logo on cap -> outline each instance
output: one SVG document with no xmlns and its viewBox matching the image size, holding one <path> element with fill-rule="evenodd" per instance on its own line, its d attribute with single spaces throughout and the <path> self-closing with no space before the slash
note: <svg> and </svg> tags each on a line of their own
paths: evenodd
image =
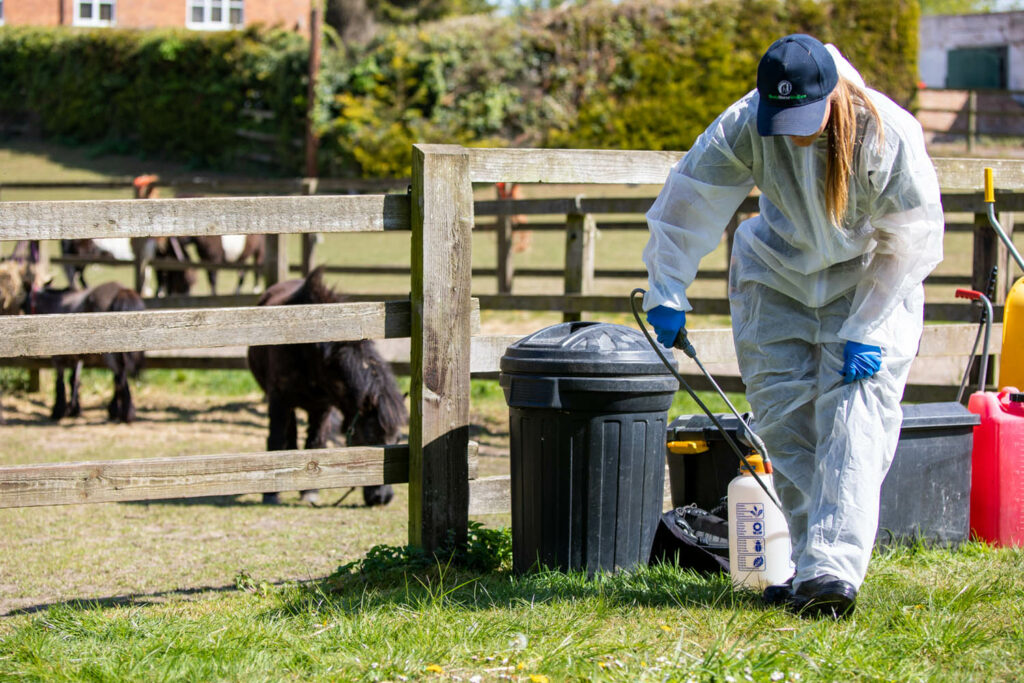
<svg viewBox="0 0 1024 683">
<path fill-rule="evenodd" d="M 783 80 L 778 83 L 777 89 L 779 94 L 783 96 L 788 96 L 792 91 L 793 86 L 791 82 L 787 80 Z"/>
</svg>

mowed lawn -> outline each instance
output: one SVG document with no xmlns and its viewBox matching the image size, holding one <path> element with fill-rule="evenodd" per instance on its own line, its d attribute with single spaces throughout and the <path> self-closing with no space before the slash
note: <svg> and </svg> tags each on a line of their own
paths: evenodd
<svg viewBox="0 0 1024 683">
<path fill-rule="evenodd" d="M 901 547 L 877 550 L 855 616 L 843 622 L 807 620 L 761 605 L 755 594 L 733 591 L 723 575 L 701 575 L 673 566 L 656 566 L 590 580 L 579 574 L 540 573 L 515 577 L 508 564 L 508 516 L 485 516 L 470 546 L 486 570 L 439 557 L 433 564 L 405 552 L 408 511 L 406 486 L 396 486 L 396 499 L 387 508 L 363 508 L 358 492 L 324 491 L 322 508 L 305 505 L 290 491 L 280 506 L 266 507 L 254 496 L 0 510 L 0 680 L 252 680 L 675 681 L 1018 680 L 1024 660 L 1024 587 L 1022 551 L 968 543 L 956 548 Z M 20 372 L 3 369 L 5 426 L 0 426 L 0 465 L 263 450 L 266 436 L 266 407 L 252 378 L 245 372 L 146 371 L 134 384 L 140 420 L 131 426 L 106 424 L 109 372 L 86 372 L 82 417 L 55 425 L 48 420 L 52 375 L 44 371 L 41 392 L 28 392 Z M 92 159 L 81 151 L 14 143 L 0 150 L 0 180 L 90 178 L 155 171 L 172 175 L 183 170 L 120 158 Z M 507 473 L 507 411 L 496 383 L 479 379 L 472 386 L 472 438 L 481 443 L 480 475 Z M 408 264 L 408 235 L 331 235 L 319 246 L 318 257 L 330 264 Z M 598 263 L 607 267 L 639 267 L 644 233 L 608 233 L 598 239 Z M 559 320 L 558 314 L 484 312 L 484 331 L 525 333 Z M 536 231 L 529 251 L 515 257 L 523 266 L 558 267 L 564 236 Z M 408 292 L 408 278 L 372 276 L 332 276 L 331 281 L 345 291 Z M 970 256 L 968 235 L 949 235 L 943 273 L 966 273 Z M 492 233 L 474 236 L 474 265 L 493 267 L 495 248 Z M 516 293 L 560 293 L 559 278 L 516 280 Z M 90 281 L 129 280 L 129 269 L 95 268 Z M 626 295 L 639 281 L 599 281 L 600 293 Z M 724 295 L 723 281 L 703 283 L 701 296 Z M 679 398 L 669 416 L 697 411 L 691 402 Z M 492 293 L 494 281 L 477 277 L 474 291 Z M 3 189 L 1 200 L 44 198 Z M 725 268 L 722 250 L 708 257 L 708 267 Z M 615 188 L 616 192 L 648 196 L 652 188 Z M 949 300 L 952 293 L 934 290 L 929 300 Z M 597 319 L 627 323 L 625 316 L 593 315 Z M 127 196 L 123 193 L 88 193 L 87 197 Z M 709 325 L 726 321 L 696 318 Z"/>
</svg>

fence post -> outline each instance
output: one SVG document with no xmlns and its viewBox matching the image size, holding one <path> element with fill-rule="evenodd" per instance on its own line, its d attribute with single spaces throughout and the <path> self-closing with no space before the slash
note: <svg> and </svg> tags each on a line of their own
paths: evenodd
<svg viewBox="0 0 1024 683">
<path fill-rule="evenodd" d="M 497 237 L 496 244 L 497 251 L 496 260 L 497 290 L 499 294 L 511 294 L 514 275 L 514 267 L 512 255 L 513 247 L 513 220 L 510 214 L 505 213 L 497 215 L 495 225 Z"/>
<path fill-rule="evenodd" d="M 301 268 L 302 276 L 305 277 L 312 271 L 315 260 L 315 249 L 319 236 L 317 233 L 302 233 L 301 238 L 302 253 L 301 254 Z M 305 195 L 310 196 L 317 194 L 318 182 L 318 177 L 306 177 L 303 181 L 303 189 Z M 310 169 L 307 166 L 307 173 Z"/>
<path fill-rule="evenodd" d="M 971 288 L 977 291 L 986 292 L 990 273 L 993 267 L 998 267 L 992 305 L 1004 304 L 1010 282 L 1008 278 L 1010 254 L 989 224 L 987 213 L 974 213 L 974 231 Z M 975 386 L 980 376 L 980 358 L 969 359 L 970 367 L 970 382 Z M 992 379 L 996 379 L 996 358 L 990 357 L 986 375 Z M 1000 217 L 1001 224 L 1006 214 Z"/>
<path fill-rule="evenodd" d="M 1009 253 L 989 223 L 986 213 L 974 213 L 973 259 L 972 263 L 971 288 L 977 291 L 985 292 L 992 267 L 998 266 L 998 273 L 995 290 L 995 294 L 992 301 L 994 305 L 1004 303 L 1009 281 L 1007 277 Z M 1004 216 L 1000 216 L 1001 222 Z"/>
<path fill-rule="evenodd" d="M 288 279 L 287 235 L 267 234 L 265 240 L 264 281 L 265 287 L 269 287 L 274 284 Z"/>
<path fill-rule="evenodd" d="M 320 2 L 314 2 L 310 14 L 310 39 L 308 65 L 306 127 L 305 136 L 305 165 L 307 177 L 317 176 L 317 154 L 319 146 L 319 139 L 315 126 L 316 91 L 321 59 L 321 11 Z"/>
<path fill-rule="evenodd" d="M 146 275 L 148 266 L 151 259 L 151 250 L 135 238 L 131 241 L 134 258 L 134 288 L 136 292 L 145 295 Z"/>
<path fill-rule="evenodd" d="M 576 294 L 590 294 L 593 290 L 596 231 L 596 222 L 592 214 L 583 213 L 581 203 L 582 195 L 575 196 L 575 206 L 573 211 L 567 215 L 566 246 L 564 281 L 564 291 L 565 295 Z M 585 318 L 583 312 L 564 312 L 563 322 L 581 321 Z"/>
<path fill-rule="evenodd" d="M 975 147 L 977 132 L 977 91 L 971 89 L 968 93 L 968 107 L 967 130 L 967 152 L 972 153 Z"/>
<path fill-rule="evenodd" d="M 467 454 L 469 431 L 471 275 L 473 199 L 468 150 L 456 145 L 414 145 L 412 173 L 411 307 L 412 316 L 409 447 L 409 543 L 434 552 L 451 535 L 457 544 L 466 542 L 469 494 Z"/>
</svg>

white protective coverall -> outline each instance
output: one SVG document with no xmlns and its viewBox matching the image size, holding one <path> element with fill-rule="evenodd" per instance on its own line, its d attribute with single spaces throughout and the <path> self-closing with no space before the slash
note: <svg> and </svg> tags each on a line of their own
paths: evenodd
<svg viewBox="0 0 1024 683">
<path fill-rule="evenodd" d="M 902 420 L 901 400 L 912 359 L 916 355 L 923 324 L 923 280 L 942 258 L 943 217 L 938 182 L 917 121 L 883 94 L 865 88 L 883 120 L 884 142 L 879 145 L 874 121 L 865 110 L 858 113 L 858 132 L 847 217 L 839 229 L 828 222 L 825 200 L 827 134 L 809 147 L 797 147 L 787 136 L 760 136 L 757 131 L 758 92 L 753 90 L 718 117 L 674 168 L 647 216 L 651 236 L 642 256 L 650 274 L 644 310 L 660 305 L 685 311 L 692 310 L 684 292 L 694 279 L 701 259 L 716 247 L 729 220 L 755 184 L 761 190 L 759 215 L 742 222 L 736 233 L 730 266 L 729 291 L 735 347 L 758 433 L 764 441 L 774 466 L 774 482 L 790 528 L 796 586 L 827 573 L 860 587 L 865 576 L 878 524 L 880 487 L 896 449 Z M 884 357 L 881 369 L 872 378 L 843 384 L 843 349 L 847 340 L 879 346 Z M 830 45 L 840 76 L 862 86 L 861 77 Z"/>
</svg>

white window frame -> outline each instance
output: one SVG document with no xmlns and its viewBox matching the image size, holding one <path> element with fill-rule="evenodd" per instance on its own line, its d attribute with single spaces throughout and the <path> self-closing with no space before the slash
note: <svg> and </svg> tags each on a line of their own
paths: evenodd
<svg viewBox="0 0 1024 683">
<path fill-rule="evenodd" d="M 187 0 L 186 5 L 186 28 L 193 30 L 206 30 L 213 31 L 238 29 L 244 27 L 245 15 L 244 0 L 221 0 L 222 6 L 222 20 L 214 23 L 210 18 L 213 0 Z M 203 9 L 203 21 L 193 21 L 193 9 L 193 8 L 200 5 Z M 232 24 L 230 18 L 232 9 L 237 9 L 241 14 L 241 22 Z"/>
<path fill-rule="evenodd" d="M 109 27 L 115 25 L 117 13 L 116 0 L 75 0 L 73 4 L 72 26 L 95 27 Z M 87 4 L 93 8 L 93 17 L 86 19 L 80 18 L 80 7 Z M 100 19 L 100 5 L 110 5 L 111 9 L 111 20 L 106 20 Z"/>
</svg>

